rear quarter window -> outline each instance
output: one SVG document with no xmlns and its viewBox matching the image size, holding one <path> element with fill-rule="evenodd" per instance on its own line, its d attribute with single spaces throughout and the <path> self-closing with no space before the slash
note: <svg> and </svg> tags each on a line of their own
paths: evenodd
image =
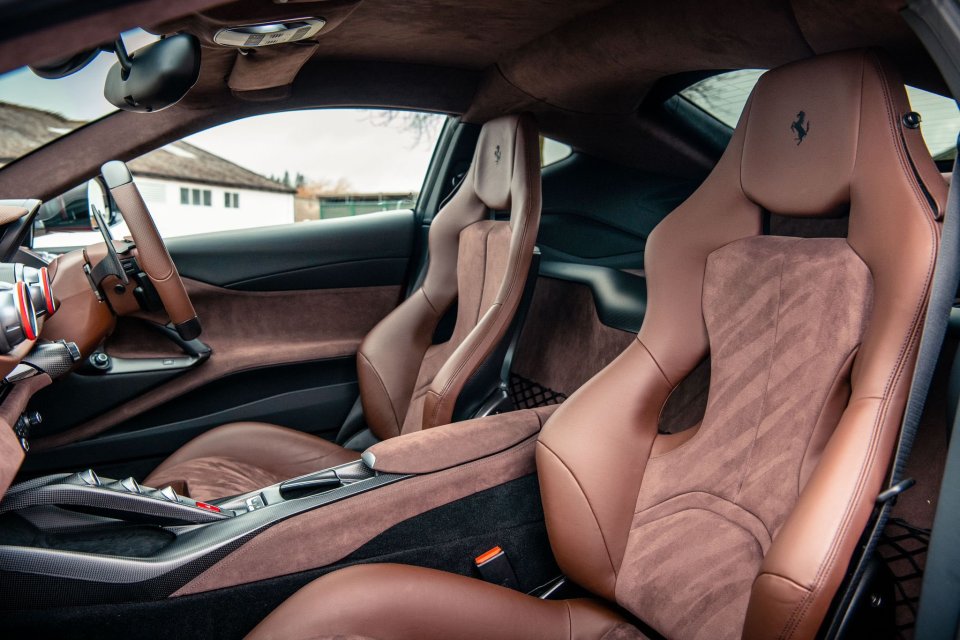
<svg viewBox="0 0 960 640">
<path fill-rule="evenodd" d="M 731 128 L 735 127 L 751 91 L 765 70 L 759 69 L 744 69 L 717 74 L 696 83 L 681 91 L 679 95 Z M 922 119 L 921 130 L 928 149 L 935 160 L 952 160 L 956 155 L 957 134 L 960 129 L 960 111 L 953 99 L 910 86 L 906 88 L 912 109 L 920 114 Z"/>
</svg>

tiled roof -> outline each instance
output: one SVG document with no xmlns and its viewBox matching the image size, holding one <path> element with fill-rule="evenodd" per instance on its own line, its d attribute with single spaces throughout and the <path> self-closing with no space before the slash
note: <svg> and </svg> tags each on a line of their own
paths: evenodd
<svg viewBox="0 0 960 640">
<path fill-rule="evenodd" d="M 133 160 L 128 163 L 133 175 L 230 187 L 269 191 L 293 193 L 293 189 L 188 143 L 178 141 Z M 83 122 L 70 120 L 56 114 L 40 110 L 7 103 L 0 103 L 0 164 L 5 164 L 47 143 L 84 124 Z"/>
</svg>

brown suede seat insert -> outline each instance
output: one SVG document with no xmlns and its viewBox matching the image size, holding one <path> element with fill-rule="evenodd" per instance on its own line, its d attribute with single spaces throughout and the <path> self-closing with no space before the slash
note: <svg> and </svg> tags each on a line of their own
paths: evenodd
<svg viewBox="0 0 960 640">
<path fill-rule="evenodd" d="M 848 388 L 849 364 L 862 339 L 872 304 L 872 282 L 868 268 L 843 239 L 808 239 L 777 237 L 754 237 L 730 243 L 708 256 L 703 289 L 703 312 L 711 349 L 712 368 L 707 411 L 698 432 L 687 442 L 648 461 L 616 587 L 618 601 L 667 637 L 732 638 L 740 635 L 753 581 L 768 547 L 800 494 L 810 468 L 815 465 L 825 441 L 836 425 L 840 414 L 823 411 L 833 394 L 843 394 L 841 407 L 847 402 Z"/>
</svg>

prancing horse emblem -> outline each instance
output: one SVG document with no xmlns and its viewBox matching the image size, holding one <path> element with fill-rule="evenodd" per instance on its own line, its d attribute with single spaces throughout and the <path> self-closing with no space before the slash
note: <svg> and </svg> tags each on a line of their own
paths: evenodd
<svg viewBox="0 0 960 640">
<path fill-rule="evenodd" d="M 797 119 L 791 124 L 790 128 L 795 134 L 795 138 L 797 145 L 801 144 L 809 132 L 810 125 L 809 121 L 805 122 L 806 115 L 804 111 L 800 111 L 797 115 Z"/>
<path fill-rule="evenodd" d="M 501 159 L 501 152 L 500 145 L 497 145 L 495 149 L 494 153 L 496 160 L 496 164 L 499 164 Z"/>
</svg>

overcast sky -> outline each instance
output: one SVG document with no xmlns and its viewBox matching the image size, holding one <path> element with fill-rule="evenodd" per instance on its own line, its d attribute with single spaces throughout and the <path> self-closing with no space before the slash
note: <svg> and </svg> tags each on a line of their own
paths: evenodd
<svg viewBox="0 0 960 640">
<path fill-rule="evenodd" d="M 188 137 L 187 141 L 264 175 L 282 176 L 288 170 L 292 178 L 299 171 L 309 180 L 335 183 L 343 178 L 353 190 L 367 192 L 390 191 L 419 191 L 444 117 L 437 115 L 428 135 L 418 136 L 401 117 L 389 123 L 373 112 L 362 110 L 315 110 L 265 115 L 231 123 Z M 103 98 L 103 80 L 116 59 L 112 54 L 102 53 L 94 62 L 79 72 L 59 80 L 43 80 L 25 68 L 0 76 L 0 100 L 51 111 L 71 119 L 86 121 L 100 117 L 116 109 Z M 128 49 L 133 50 L 149 42 L 152 37 L 140 32 L 124 36 Z M 151 114 L 138 114 L 138 118 L 150 118 Z"/>
<path fill-rule="evenodd" d="M 348 181 L 352 190 L 364 192 L 391 191 L 419 191 L 440 129 L 441 116 L 434 116 L 437 120 L 430 133 L 419 138 L 399 117 L 387 126 L 375 112 L 339 109 L 290 112 L 260 116 L 234 122 L 188 137 L 187 141 L 263 174 L 279 176 L 289 170 L 292 179 L 298 170 L 310 180 L 325 180 L 331 184 L 342 178 Z"/>
</svg>

